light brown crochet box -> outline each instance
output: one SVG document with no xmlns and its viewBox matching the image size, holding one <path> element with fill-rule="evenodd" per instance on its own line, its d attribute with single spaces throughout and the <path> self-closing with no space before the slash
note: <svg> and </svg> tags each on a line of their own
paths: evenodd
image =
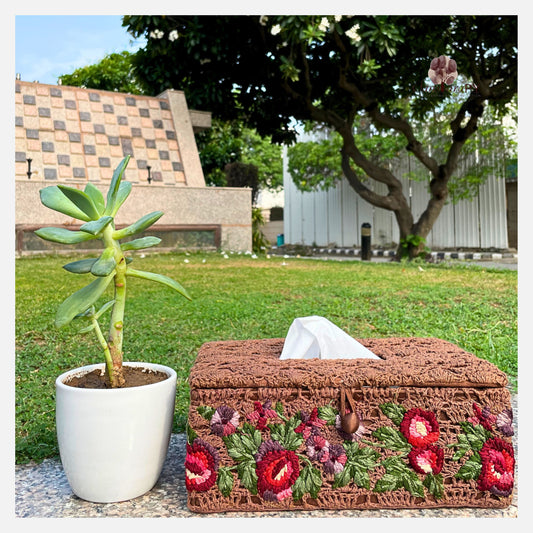
<svg viewBox="0 0 533 533">
<path fill-rule="evenodd" d="M 507 378 L 497 367 L 443 340 L 418 338 L 359 339 L 381 359 L 297 359 L 279 360 L 285 339 L 209 342 L 202 346 L 189 376 L 190 405 L 185 466 L 189 510 L 201 513 L 233 511 L 463 507 L 502 508 L 511 504 L 515 473 L 512 414 Z"/>
</svg>

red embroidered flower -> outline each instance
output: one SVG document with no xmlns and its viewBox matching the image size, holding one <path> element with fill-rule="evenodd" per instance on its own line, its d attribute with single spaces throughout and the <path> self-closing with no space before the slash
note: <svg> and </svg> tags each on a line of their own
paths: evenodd
<svg viewBox="0 0 533 533">
<path fill-rule="evenodd" d="M 312 435 L 318 434 L 320 428 L 326 425 L 328 423 L 318 417 L 318 409 L 314 408 L 310 415 L 305 411 L 301 411 L 300 415 L 302 422 L 300 425 L 296 427 L 294 431 L 297 433 L 302 433 L 305 440 L 307 439 Z"/>
<path fill-rule="evenodd" d="M 186 444 L 185 472 L 186 476 L 185 479 L 187 491 L 197 491 L 201 492 L 209 490 L 216 483 L 217 474 L 219 463 L 219 455 L 217 450 L 208 443 L 197 437 L 191 445 Z"/>
<path fill-rule="evenodd" d="M 347 458 L 344 448 L 340 445 L 329 445 L 329 456 L 328 460 L 324 462 L 324 472 L 328 474 L 337 474 L 341 472 L 344 468 Z"/>
<path fill-rule="evenodd" d="M 400 431 L 413 446 L 423 448 L 436 442 L 439 437 L 439 426 L 434 413 L 422 410 L 418 408 L 413 408 L 406 412 L 400 426 Z"/>
<path fill-rule="evenodd" d="M 482 409 L 475 403 L 473 403 L 474 416 L 467 419 L 475 426 L 481 424 L 487 431 L 492 431 L 492 427 L 496 420 L 496 416 L 492 415 L 489 406 Z"/>
<path fill-rule="evenodd" d="M 415 471 L 422 474 L 433 474 L 435 475 L 441 472 L 443 466 L 444 456 L 444 452 L 441 448 L 431 445 L 423 448 L 414 447 L 408 455 L 409 462 Z"/>
<path fill-rule="evenodd" d="M 324 463 L 329 460 L 329 442 L 323 437 L 319 435 L 311 435 L 306 441 L 307 450 L 307 454 L 309 458 Z"/>
<path fill-rule="evenodd" d="M 270 418 L 271 419 L 278 418 L 277 414 L 271 407 L 271 400 L 267 400 L 263 405 L 259 401 L 254 402 L 254 412 L 247 414 L 247 419 L 256 422 L 256 426 L 258 430 L 265 429 Z"/>
<path fill-rule="evenodd" d="M 512 491 L 514 483 L 514 464 L 515 466 L 514 452 L 512 446 L 499 438 L 495 437 L 486 441 L 479 453 L 481 458 L 482 466 L 481 473 L 478 479 L 478 489 L 482 491 L 488 490 L 492 493 L 498 496 L 508 496 Z"/>
<path fill-rule="evenodd" d="M 230 435 L 235 432 L 239 422 L 239 414 L 234 410 L 224 405 L 216 409 L 211 419 L 211 429 L 213 433 L 221 437 Z"/>
<path fill-rule="evenodd" d="M 300 469 L 298 457 L 293 451 L 285 450 L 277 441 L 265 441 L 260 446 L 256 455 L 256 472 L 258 479 L 257 485 L 259 494 L 267 500 L 275 500 L 279 501 L 292 495 L 292 491 L 291 487 L 299 476 Z"/>
</svg>

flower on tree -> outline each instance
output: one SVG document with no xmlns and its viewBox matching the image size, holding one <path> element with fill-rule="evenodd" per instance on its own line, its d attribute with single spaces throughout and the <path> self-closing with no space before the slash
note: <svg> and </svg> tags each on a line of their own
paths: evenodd
<svg viewBox="0 0 533 533">
<path fill-rule="evenodd" d="M 440 432 L 439 426 L 434 413 L 417 408 L 412 408 L 406 412 L 400 425 L 400 431 L 412 446 L 422 448 L 434 443 L 438 440 Z"/>
<path fill-rule="evenodd" d="M 214 485 L 216 481 L 219 462 L 219 453 L 213 446 L 199 438 L 196 438 L 191 445 L 186 444 L 185 473 L 185 481 L 187 490 L 203 492 L 208 490 Z"/>
<path fill-rule="evenodd" d="M 175 29 L 170 32 L 168 37 L 170 41 L 174 41 L 178 39 L 179 35 L 177 30 Z"/>
<path fill-rule="evenodd" d="M 224 405 L 217 408 L 211 419 L 211 429 L 213 433 L 221 437 L 227 436 L 235 432 L 239 424 L 239 416 L 238 412 L 227 406 Z"/>
<path fill-rule="evenodd" d="M 482 465 L 480 475 L 478 479 L 478 489 L 482 491 L 488 490 L 493 494 L 499 496 L 507 496 L 511 494 L 514 483 L 514 468 L 515 464 L 514 453 L 512 446 L 499 438 L 495 437 L 486 441 L 479 453 Z"/>
<path fill-rule="evenodd" d="M 159 39 L 163 38 L 164 34 L 165 33 L 161 30 L 157 30 L 157 29 L 150 32 L 149 37 L 153 39 Z"/>
<path fill-rule="evenodd" d="M 353 27 L 346 31 L 347 38 L 348 36 L 352 42 L 352 43 L 356 43 L 360 41 L 361 39 L 360 35 L 358 33 L 359 28 L 359 24 L 357 24 L 353 26 Z"/>
<path fill-rule="evenodd" d="M 318 417 L 318 409 L 315 407 L 309 415 L 306 411 L 301 410 L 300 416 L 302 421 L 299 426 L 296 427 L 294 431 L 297 433 L 302 433 L 304 439 L 308 439 L 312 435 L 319 433 L 319 429 L 328 423 Z"/>
<path fill-rule="evenodd" d="M 444 460 L 444 451 L 440 448 L 434 445 L 430 445 L 424 448 L 413 447 L 411 451 L 408 455 L 409 463 L 415 471 L 421 474 L 431 474 L 435 475 L 440 473 L 442 469 Z"/>
<path fill-rule="evenodd" d="M 280 501 L 288 497 L 292 496 L 292 487 L 299 475 L 300 471 L 299 461 L 297 455 L 292 451 L 284 449 L 277 441 L 265 441 L 260 446 L 255 456 L 256 462 L 257 486 L 258 492 L 265 500 L 274 501 Z"/>
<path fill-rule="evenodd" d="M 330 26 L 330 24 L 327 18 L 323 16 L 318 27 L 319 29 L 320 30 L 325 32 L 329 30 Z"/>
<path fill-rule="evenodd" d="M 281 27 L 278 23 L 271 28 L 271 33 L 272 35 L 276 35 L 280 33 L 281 31 Z"/>
<path fill-rule="evenodd" d="M 251 421 L 256 422 L 256 428 L 259 430 L 265 429 L 269 420 L 272 419 L 278 418 L 277 414 L 271 407 L 271 400 L 266 400 L 263 405 L 258 401 L 254 402 L 254 412 L 247 414 L 247 419 Z"/>
</svg>

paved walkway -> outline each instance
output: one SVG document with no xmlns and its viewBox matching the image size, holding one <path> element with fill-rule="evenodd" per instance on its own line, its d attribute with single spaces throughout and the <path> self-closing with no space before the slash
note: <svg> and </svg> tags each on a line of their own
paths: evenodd
<svg viewBox="0 0 533 533">
<path fill-rule="evenodd" d="M 190 512 L 187 507 L 187 497 L 184 480 L 185 434 L 172 434 L 168 455 L 160 479 L 154 488 L 146 494 L 133 500 L 118 503 L 102 504 L 93 503 L 82 500 L 72 494 L 59 460 L 49 459 L 38 465 L 32 464 L 17 466 L 15 472 L 15 513 L 17 518 L 72 518 L 109 517 L 134 518 L 222 518 L 258 517 L 303 518 L 323 517 L 330 518 L 385 518 L 404 517 L 445 518 L 513 518 L 518 516 L 518 496 L 516 488 L 512 505 L 505 509 L 442 509 L 370 510 L 274 512 L 264 514 L 247 512 L 201 515 Z M 512 400 L 514 415 L 515 437 L 515 454 L 518 458 L 517 450 L 518 428 L 517 395 L 513 395 Z"/>
</svg>

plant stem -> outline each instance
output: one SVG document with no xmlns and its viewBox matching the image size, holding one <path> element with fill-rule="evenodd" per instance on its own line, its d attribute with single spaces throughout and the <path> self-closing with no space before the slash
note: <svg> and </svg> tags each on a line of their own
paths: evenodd
<svg viewBox="0 0 533 533">
<path fill-rule="evenodd" d="M 122 344 L 123 342 L 123 325 L 126 295 L 126 263 L 124 255 L 118 242 L 113 239 L 113 224 L 109 224 L 104 231 L 103 235 L 103 239 L 105 247 L 112 247 L 115 251 L 114 257 L 116 262 L 114 281 L 115 290 L 114 295 L 115 302 L 112 310 L 108 341 L 109 350 L 112 362 L 112 372 L 109 376 L 112 387 L 119 387 L 123 386 L 125 381 L 122 368 L 123 358 Z"/>
<path fill-rule="evenodd" d="M 106 362 L 106 366 L 107 372 L 111 382 L 113 382 L 114 378 L 113 363 L 110 352 L 108 344 L 102 332 L 99 323 L 93 316 L 92 321 L 97 337 L 104 352 Z"/>
</svg>

